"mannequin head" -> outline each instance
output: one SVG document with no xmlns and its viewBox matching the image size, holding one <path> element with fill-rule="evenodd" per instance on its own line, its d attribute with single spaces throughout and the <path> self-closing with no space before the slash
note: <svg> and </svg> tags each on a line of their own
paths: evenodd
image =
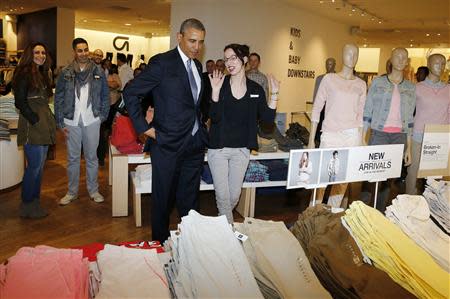
<svg viewBox="0 0 450 299">
<path fill-rule="evenodd" d="M 404 48 L 396 48 L 392 51 L 390 60 L 392 64 L 392 71 L 402 72 L 408 64 L 408 53 L 406 49 Z"/>
<path fill-rule="evenodd" d="M 335 73 L 336 60 L 335 59 L 330 57 L 326 59 L 326 65 L 325 63 L 326 69 L 326 73 Z"/>
<path fill-rule="evenodd" d="M 354 44 L 346 44 L 343 48 L 343 64 L 344 68 L 353 69 L 355 66 L 358 60 L 359 51 L 358 47 Z"/>
<path fill-rule="evenodd" d="M 427 65 L 430 73 L 428 76 L 433 75 L 439 78 L 445 70 L 446 64 L 445 56 L 436 53 L 429 56 L 427 61 Z"/>
</svg>

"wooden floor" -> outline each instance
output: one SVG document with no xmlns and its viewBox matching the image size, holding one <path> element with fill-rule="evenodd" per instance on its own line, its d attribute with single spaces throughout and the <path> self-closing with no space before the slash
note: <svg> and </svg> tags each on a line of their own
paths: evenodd
<svg viewBox="0 0 450 299">
<path fill-rule="evenodd" d="M 42 205 L 51 213 L 48 217 L 39 220 L 21 219 L 19 215 L 20 194 L 21 186 L 5 192 L 0 192 L 0 263 L 16 253 L 19 248 L 25 246 L 46 245 L 63 248 L 83 245 L 94 242 L 113 243 L 122 241 L 151 240 L 150 213 L 151 201 L 149 196 L 143 196 L 142 210 L 143 216 L 143 225 L 140 229 L 135 227 L 131 202 L 129 202 L 129 217 L 111 218 L 111 188 L 108 184 L 108 160 L 105 166 L 99 168 L 99 190 L 105 197 L 105 202 L 98 204 L 89 199 L 86 189 L 84 161 L 82 162 L 79 195 L 79 199 L 66 206 L 59 206 L 57 201 L 67 193 L 66 156 L 66 150 L 63 137 L 58 133 L 55 159 L 46 162 L 43 178 L 41 198 Z M 265 195 L 257 195 L 255 215 L 256 218 L 276 220 L 292 223 L 297 219 L 297 215 L 306 208 L 309 200 L 309 192 L 305 190 L 301 190 Z M 211 191 L 200 192 L 200 213 L 205 215 L 216 216 L 217 212 L 214 195 Z M 171 216 L 171 227 L 175 228 L 179 220 L 175 210 Z M 243 220 L 239 215 L 235 214 L 237 220 Z"/>
</svg>

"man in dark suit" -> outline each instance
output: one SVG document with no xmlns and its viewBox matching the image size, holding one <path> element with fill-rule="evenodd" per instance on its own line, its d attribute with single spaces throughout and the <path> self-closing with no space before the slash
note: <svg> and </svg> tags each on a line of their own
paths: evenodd
<svg viewBox="0 0 450 299">
<path fill-rule="evenodd" d="M 150 150 L 152 163 L 152 209 L 151 213 L 152 235 L 153 240 L 165 241 L 169 235 L 169 216 L 175 202 L 180 217 L 186 216 L 191 209 L 198 210 L 198 195 L 205 148 L 207 141 L 207 131 L 201 121 L 200 102 L 203 86 L 201 77 L 202 71 L 201 63 L 197 59 L 203 47 L 205 35 L 205 29 L 202 23 L 196 19 L 188 19 L 183 22 L 177 35 L 178 45 L 175 49 L 154 56 L 142 73 L 126 86 L 123 96 L 130 117 L 138 134 L 144 134 L 148 137 L 144 151 Z M 147 95 L 151 93 L 154 103 L 154 119 L 149 125 L 142 114 L 139 98 Z"/>
</svg>

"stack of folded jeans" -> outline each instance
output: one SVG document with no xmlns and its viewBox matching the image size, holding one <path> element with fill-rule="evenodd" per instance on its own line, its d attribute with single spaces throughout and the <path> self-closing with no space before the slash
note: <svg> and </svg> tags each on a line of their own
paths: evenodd
<svg viewBox="0 0 450 299">
<path fill-rule="evenodd" d="M 107 244 L 103 250 L 98 253 L 97 258 L 98 268 L 101 274 L 101 281 L 99 291 L 96 298 L 170 298 L 170 293 L 167 280 L 164 273 L 163 266 L 158 258 L 156 249 L 143 249 L 127 248 L 123 246 L 116 246 Z"/>
<path fill-rule="evenodd" d="M 420 298 L 448 298 L 450 290 L 450 274 L 444 270 L 432 259 L 430 255 L 421 248 L 412 240 L 378 211 L 358 201 L 351 204 L 349 209 L 346 210 L 343 218 L 351 230 L 352 234 L 365 253 L 373 262 L 376 267 L 389 274 L 392 279 L 416 296 Z"/>
<path fill-rule="evenodd" d="M 7 264 L 0 264 L 0 298 L 43 298 L 50 299 L 55 298 L 62 299 L 77 298 L 75 299 L 88 298 L 88 263 L 87 259 L 83 259 L 81 250 L 73 249 L 58 249 L 46 246 L 38 246 L 34 248 L 26 247 L 19 249 L 17 253 L 9 259 Z"/>
<path fill-rule="evenodd" d="M 448 234 L 450 233 L 450 183 L 445 181 L 437 181 L 433 179 L 427 179 L 427 185 L 423 194 L 423 195 L 428 203 L 430 208 L 431 215 L 437 223 L 441 226 L 444 231 Z"/>
<path fill-rule="evenodd" d="M 192 209 L 187 216 L 183 217 L 179 227 L 179 232 L 172 232 L 169 241 L 165 244 L 166 248 L 170 248 L 172 255 L 172 261 L 166 269 L 170 284 L 176 298 L 263 298 L 252 272 L 248 261 L 242 248 L 225 216 L 213 217 L 202 216 Z"/>
<path fill-rule="evenodd" d="M 342 225 L 341 218 L 344 212 L 334 213 L 330 207 L 321 204 L 309 208 L 300 215 L 291 230 L 302 246 L 309 260 L 314 271 L 324 287 L 332 294 L 333 298 L 415 298 L 409 292 L 397 284 L 384 272 L 371 265 L 369 259 L 363 253 L 347 229 Z"/>
<path fill-rule="evenodd" d="M 392 200 L 392 205 L 387 208 L 385 213 L 387 218 L 401 228 L 403 232 L 416 242 L 417 244 L 430 254 L 433 258 L 442 268 L 448 272 L 450 272 L 450 260 L 449 256 L 450 248 L 450 237 L 439 229 L 430 218 L 430 210 L 426 201 L 423 196 L 407 195 L 398 195 L 396 199 Z"/>
<path fill-rule="evenodd" d="M 264 165 L 257 161 L 249 161 L 249 164 L 247 169 L 246 172 L 244 180 L 246 182 L 261 182 L 268 181 L 269 179 L 268 167 Z"/>
<path fill-rule="evenodd" d="M 250 218 L 246 218 L 243 223 L 235 223 L 234 226 L 237 231 L 248 236 L 247 240 L 243 242 L 243 247 L 251 266 L 254 275 L 265 298 L 331 298 L 330 294 L 321 285 L 311 268 L 303 250 L 299 243 L 282 222 L 267 221 Z"/>
</svg>

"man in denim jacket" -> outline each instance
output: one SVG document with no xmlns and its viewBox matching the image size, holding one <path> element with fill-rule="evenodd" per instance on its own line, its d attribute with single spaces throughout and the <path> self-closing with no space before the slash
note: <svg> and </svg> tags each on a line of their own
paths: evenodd
<svg viewBox="0 0 450 299">
<path fill-rule="evenodd" d="M 405 167 L 411 163 L 411 138 L 414 121 L 413 116 L 416 100 L 415 91 L 415 87 L 413 83 L 403 78 L 403 71 L 408 62 L 408 53 L 406 49 L 402 48 L 397 48 L 392 51 L 390 60 L 392 64 L 392 71 L 388 74 L 374 79 L 368 93 L 365 105 L 363 118 L 364 124 L 364 132 L 366 133 L 369 127 L 371 128 L 370 145 L 397 144 L 405 144 L 405 149 L 404 155 Z M 389 194 L 390 188 L 381 188 L 377 204 L 379 210 L 385 210 L 385 199 Z"/>
<path fill-rule="evenodd" d="M 105 201 L 103 197 L 98 191 L 98 160 L 96 152 L 98 148 L 100 124 L 107 118 L 109 111 L 109 90 L 103 70 L 92 62 L 89 58 L 89 52 L 88 43 L 83 38 L 75 38 L 72 43 L 75 58 L 73 62 L 64 68 L 57 80 L 55 96 L 55 115 L 57 127 L 64 133 L 66 139 L 68 164 L 67 168 L 68 176 L 68 192 L 60 201 L 60 205 L 66 205 L 78 198 L 78 193 L 80 169 L 80 159 L 82 145 L 86 166 L 86 183 L 89 196 L 97 203 Z"/>
</svg>

